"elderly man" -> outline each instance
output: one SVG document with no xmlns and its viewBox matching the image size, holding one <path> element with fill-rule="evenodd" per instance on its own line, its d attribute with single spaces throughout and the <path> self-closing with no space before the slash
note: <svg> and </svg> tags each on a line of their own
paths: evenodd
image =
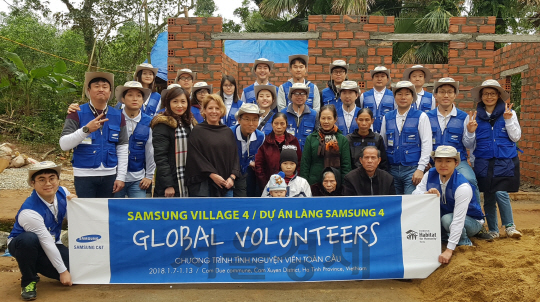
<svg viewBox="0 0 540 302">
<path fill-rule="evenodd" d="M 67 115 L 60 141 L 60 147 L 65 151 L 73 149 L 73 159 L 72 159 L 75 189 L 79 197 L 90 198 L 113 198 L 114 194 L 121 191 L 124 187 L 128 166 L 128 146 L 129 140 L 125 117 L 120 110 L 107 105 L 113 96 L 111 92 L 114 82 L 114 74 L 102 72 L 86 72 L 85 77 L 85 83 L 84 88 L 89 102 L 80 106 L 80 110 Z"/>
<path fill-rule="evenodd" d="M 346 196 L 395 195 L 396 193 L 393 177 L 387 172 L 378 168 L 381 161 L 380 151 L 374 146 L 366 146 L 362 151 L 362 153 L 359 159 L 361 166 L 351 171 L 344 177 L 343 184 L 343 195 Z"/>
<path fill-rule="evenodd" d="M 435 168 L 431 168 L 424 176 L 412 194 L 437 194 L 440 198 L 440 206 L 441 224 L 445 232 L 449 233 L 447 248 L 439 257 L 439 262 L 444 264 L 449 262 L 457 245 L 473 246 L 469 238 L 479 233 L 482 229 L 484 221 L 484 215 L 474 193 L 474 188 L 463 175 L 459 173 L 456 169 L 460 162 L 460 154 L 453 146 L 440 146 L 430 154 L 435 163 Z"/>
</svg>

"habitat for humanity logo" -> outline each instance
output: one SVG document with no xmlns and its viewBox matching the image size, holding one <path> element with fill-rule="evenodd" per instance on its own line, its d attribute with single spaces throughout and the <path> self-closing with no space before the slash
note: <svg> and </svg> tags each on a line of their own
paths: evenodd
<svg viewBox="0 0 540 302">
<path fill-rule="evenodd" d="M 410 240 L 416 240 L 418 235 L 418 233 L 416 231 L 410 230 L 406 232 L 407 236 L 407 239 Z"/>
<path fill-rule="evenodd" d="M 82 243 L 87 243 L 96 241 L 100 239 L 101 237 L 101 235 L 85 235 L 78 238 L 76 240 L 77 242 Z"/>
</svg>

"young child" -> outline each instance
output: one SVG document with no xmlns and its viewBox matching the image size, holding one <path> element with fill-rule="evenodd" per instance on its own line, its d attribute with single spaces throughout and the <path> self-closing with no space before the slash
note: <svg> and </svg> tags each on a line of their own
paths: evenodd
<svg viewBox="0 0 540 302">
<path fill-rule="evenodd" d="M 307 180 L 297 175 L 297 169 L 296 169 L 298 162 L 297 147 L 293 145 L 284 145 L 281 152 L 280 159 L 280 163 L 281 171 L 285 174 L 284 180 L 288 187 L 288 197 L 312 197 L 311 190 L 309 184 Z M 269 197 L 269 187 L 271 179 L 263 191 L 262 197 Z"/>
<path fill-rule="evenodd" d="M 286 197 L 287 195 L 287 185 L 283 177 L 284 177 L 283 171 L 278 174 L 275 174 L 271 176 L 269 181 L 268 186 L 269 195 L 272 197 Z"/>
</svg>

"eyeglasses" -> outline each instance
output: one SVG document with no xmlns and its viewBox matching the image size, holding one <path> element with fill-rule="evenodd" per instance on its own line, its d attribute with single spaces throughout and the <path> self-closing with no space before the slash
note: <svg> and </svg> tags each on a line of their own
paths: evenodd
<svg viewBox="0 0 540 302">
<path fill-rule="evenodd" d="M 334 70 L 333 69 L 332 74 L 337 75 L 345 74 L 347 72 L 343 70 Z"/>
<path fill-rule="evenodd" d="M 36 183 L 42 186 L 46 185 L 49 181 L 52 185 L 54 185 L 59 182 L 59 178 L 55 176 L 51 176 L 49 179 L 45 178 L 41 178 L 35 179 L 35 183 Z"/>
<path fill-rule="evenodd" d="M 498 97 L 498 93 L 494 92 L 492 93 L 482 93 L 482 96 L 487 97 Z"/>
<path fill-rule="evenodd" d="M 293 92 L 292 94 L 296 96 L 304 96 L 308 94 L 305 92 Z"/>
<path fill-rule="evenodd" d="M 196 93 L 196 95 L 207 95 L 208 93 L 209 92 L 205 89 L 200 89 L 202 90 L 198 90 Z"/>
<path fill-rule="evenodd" d="M 231 84 L 227 85 L 223 85 L 224 88 L 234 88 L 235 86 Z"/>
<path fill-rule="evenodd" d="M 447 95 L 451 96 L 455 94 L 455 91 L 445 91 L 439 90 L 437 93 L 437 94 L 442 95 Z"/>
<path fill-rule="evenodd" d="M 241 119 L 247 123 L 253 124 L 257 124 L 259 123 L 259 119 L 249 119 L 243 118 Z"/>
<path fill-rule="evenodd" d="M 184 81 L 188 81 L 192 80 L 192 77 L 186 76 L 188 77 L 183 77 L 177 78 L 180 80 Z"/>
</svg>

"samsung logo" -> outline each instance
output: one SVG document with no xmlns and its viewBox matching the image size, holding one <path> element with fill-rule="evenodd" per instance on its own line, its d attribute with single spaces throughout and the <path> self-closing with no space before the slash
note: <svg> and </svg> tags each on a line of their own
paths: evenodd
<svg viewBox="0 0 540 302">
<path fill-rule="evenodd" d="M 93 242 L 99 240 L 101 237 L 101 235 L 85 235 L 78 238 L 76 240 L 77 242 L 84 243 Z"/>
<path fill-rule="evenodd" d="M 414 139 L 415 137 L 415 135 L 409 135 L 408 138 L 410 139 Z"/>
</svg>

